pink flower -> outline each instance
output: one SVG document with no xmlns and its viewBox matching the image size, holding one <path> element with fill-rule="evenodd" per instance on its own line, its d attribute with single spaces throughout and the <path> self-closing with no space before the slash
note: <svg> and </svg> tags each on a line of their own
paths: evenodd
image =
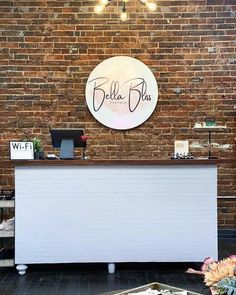
<svg viewBox="0 0 236 295">
<path fill-rule="evenodd" d="M 200 271 L 189 268 L 186 272 L 188 273 L 197 274 L 203 275 L 205 284 L 210 287 L 214 286 L 220 281 L 225 278 L 231 278 L 235 279 L 236 271 L 236 255 L 232 255 L 227 258 L 217 261 L 210 257 L 205 258 L 205 259 Z"/>
<path fill-rule="evenodd" d="M 228 257 L 232 260 L 231 261 L 235 264 L 235 274 L 236 272 L 236 255 L 232 255 Z"/>
<path fill-rule="evenodd" d="M 83 135 L 79 138 L 81 138 L 81 141 L 85 142 L 88 138 L 88 136 L 84 135 Z"/>
<path fill-rule="evenodd" d="M 215 262 L 216 261 L 212 258 L 210 257 L 206 257 L 208 258 L 205 258 L 203 264 L 201 268 L 201 270 L 203 273 L 209 270 L 210 263 L 211 264 Z"/>
</svg>

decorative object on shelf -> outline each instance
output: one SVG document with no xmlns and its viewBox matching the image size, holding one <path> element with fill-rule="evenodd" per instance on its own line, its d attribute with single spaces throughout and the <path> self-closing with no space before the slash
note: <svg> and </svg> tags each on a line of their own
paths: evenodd
<svg viewBox="0 0 236 295">
<path fill-rule="evenodd" d="M 97 14 L 101 14 L 105 9 L 108 6 L 112 3 L 112 0 L 100 0 L 98 4 L 98 5 L 95 6 L 94 11 Z M 126 21 L 128 18 L 127 10 L 126 7 L 126 3 L 130 2 L 128 1 L 130 0 L 123 0 L 122 3 L 122 7 L 120 16 L 120 20 L 122 21 Z M 157 7 L 156 3 L 153 2 L 148 0 L 138 0 L 141 4 L 146 6 L 151 12 L 155 11 Z"/>
<path fill-rule="evenodd" d="M 194 158 L 190 152 L 189 154 L 189 144 L 188 140 L 175 140 L 174 145 L 174 152 L 171 156 L 171 159 L 192 159 Z"/>
<path fill-rule="evenodd" d="M 35 137 L 33 138 L 25 138 L 21 141 L 10 142 L 11 152 L 11 159 L 44 159 L 44 153 L 42 144 L 41 140 Z M 17 152 L 17 156 L 16 154 Z"/>
<path fill-rule="evenodd" d="M 214 156 L 213 157 L 211 153 L 212 143 L 212 139 L 211 137 L 213 132 L 218 132 L 218 133 L 222 132 L 226 132 L 228 130 L 227 127 L 223 126 L 216 126 L 218 125 L 212 126 L 206 126 L 206 122 L 204 122 L 204 124 L 199 123 L 195 123 L 194 128 L 195 131 L 198 132 L 208 132 L 208 148 L 209 146 L 208 154 L 208 158 L 211 159 L 216 159 L 218 158 Z"/>
<path fill-rule="evenodd" d="M 0 193 L 0 200 L 5 200 L 3 201 L 8 200 L 14 200 L 15 198 L 15 190 L 1 190 Z"/>
<path fill-rule="evenodd" d="M 83 144 L 83 146 L 82 159 L 88 159 L 87 155 L 86 157 L 86 153 L 87 141 L 88 137 L 89 136 L 83 135 L 81 136 L 81 140 Z"/>
<path fill-rule="evenodd" d="M 204 281 L 206 286 L 210 287 L 212 294 L 224 295 L 222 294 L 232 295 L 236 294 L 236 255 L 232 255 L 227 258 L 216 262 L 213 258 L 207 257 L 204 261 L 203 266 L 202 264 L 201 270 L 197 270 L 190 268 L 185 272 L 189 273 L 198 274 L 204 276 Z"/>
<path fill-rule="evenodd" d="M 194 126 L 194 128 L 202 128 L 202 126 L 203 128 L 202 123 L 200 123 L 196 122 Z"/>
<path fill-rule="evenodd" d="M 209 116 L 205 118 L 205 121 L 206 127 L 211 127 L 216 126 L 215 118 L 213 116 Z"/>
<path fill-rule="evenodd" d="M 33 142 L 31 141 L 10 141 L 10 159 L 13 160 L 30 159 L 34 159 L 34 153 Z"/>
<path fill-rule="evenodd" d="M 41 140 L 37 138 L 34 137 L 32 140 L 33 141 L 34 153 L 34 158 L 37 159 L 44 159 L 44 153 Z"/>
<path fill-rule="evenodd" d="M 191 153 L 186 153 L 188 154 L 182 153 L 184 154 L 180 153 L 176 152 L 178 153 L 174 153 L 171 155 L 171 159 L 179 159 L 177 160 L 182 159 L 194 159 L 194 158 Z"/>
<path fill-rule="evenodd" d="M 46 157 L 48 160 L 60 160 L 60 158 L 54 154 L 47 154 Z"/>
<path fill-rule="evenodd" d="M 189 152 L 189 144 L 188 140 L 175 140 L 174 145 L 174 153 L 177 154 L 177 153 L 179 154 L 183 154 L 187 155 Z"/>
<path fill-rule="evenodd" d="M 2 230 L 6 231 L 10 231 L 14 230 L 15 218 L 13 217 L 7 220 L 3 220 L 0 224 L 0 231 Z"/>
</svg>

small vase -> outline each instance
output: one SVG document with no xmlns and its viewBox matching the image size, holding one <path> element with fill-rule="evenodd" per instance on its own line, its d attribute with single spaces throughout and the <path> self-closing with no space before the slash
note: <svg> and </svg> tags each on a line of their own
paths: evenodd
<svg viewBox="0 0 236 295">
<path fill-rule="evenodd" d="M 39 150 L 41 151 L 34 152 L 34 159 L 44 159 L 44 151 L 43 150 Z"/>
<path fill-rule="evenodd" d="M 217 287 L 215 286 L 211 286 L 210 289 L 212 295 L 217 295 L 218 294 L 217 289 Z"/>
<path fill-rule="evenodd" d="M 84 146 L 83 148 L 82 155 L 82 159 L 84 160 L 89 158 L 86 156 L 86 146 Z"/>
</svg>

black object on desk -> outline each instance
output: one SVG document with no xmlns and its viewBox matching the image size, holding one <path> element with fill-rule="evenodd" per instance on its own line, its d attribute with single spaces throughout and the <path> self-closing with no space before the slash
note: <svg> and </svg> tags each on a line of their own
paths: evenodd
<svg viewBox="0 0 236 295">
<path fill-rule="evenodd" d="M 84 147 L 85 143 L 82 139 L 83 134 L 84 136 L 84 129 L 52 129 L 50 130 L 52 141 L 53 148 L 54 147 L 60 148 L 60 159 L 73 159 L 74 157 L 74 148 L 77 147 Z"/>
</svg>

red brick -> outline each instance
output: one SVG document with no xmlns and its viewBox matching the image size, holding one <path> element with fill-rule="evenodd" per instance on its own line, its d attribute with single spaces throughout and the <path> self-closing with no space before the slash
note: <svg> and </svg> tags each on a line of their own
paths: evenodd
<svg viewBox="0 0 236 295">
<path fill-rule="evenodd" d="M 223 6 L 221 0 L 181 0 L 177 1 L 159 0 L 157 12 L 149 13 L 139 2 L 126 5 L 131 19 L 124 23 L 120 22 L 117 7 L 111 4 L 103 15 L 97 16 L 93 13 L 93 3 L 87 2 L 83 7 L 80 1 L 67 1 L 68 6 L 64 7 L 65 1 L 20 1 L 13 13 L 9 1 L 2 1 L 0 17 L 0 140 L 0 159 L 8 159 L 8 140 L 13 139 L 20 139 L 26 135 L 35 135 L 42 139 L 46 152 L 53 152 L 49 131 L 50 127 L 83 127 L 91 137 L 88 148 L 89 157 L 96 158 L 130 159 L 137 158 L 169 158 L 173 150 L 174 139 L 188 139 L 192 141 L 207 142 L 207 134 L 197 134 L 191 129 L 196 121 L 204 121 L 206 115 L 215 110 L 218 125 L 225 125 L 231 129 L 226 134 L 213 134 L 213 140 L 222 144 L 232 144 L 232 149 L 213 150 L 215 155 L 226 158 L 234 158 L 236 153 L 235 140 L 236 135 L 234 103 L 236 88 L 235 80 L 236 72 L 234 60 L 235 48 L 235 19 L 228 6 L 234 4 L 234 0 L 226 0 Z M 86 107 L 84 95 L 86 82 L 90 73 L 98 63 L 107 58 L 119 55 L 132 56 L 144 62 L 152 71 L 157 80 L 159 88 L 159 99 L 156 110 L 146 123 L 125 133 L 109 129 L 96 122 Z M 236 176 L 235 167 L 229 166 L 219 167 L 218 196 L 236 196 Z M 218 220 L 220 228 L 235 228 L 236 224 L 235 200 L 218 200 L 220 213 Z M 0 170 L 0 187 L 14 187 L 12 170 Z M 196 156 L 207 155 L 207 149 L 193 151 Z M 216 47 L 216 53 L 208 53 L 208 47 Z M 183 91 L 178 95 L 173 91 L 178 87 Z M 226 208 L 228 212 L 222 212 L 221 208 Z"/>
</svg>

